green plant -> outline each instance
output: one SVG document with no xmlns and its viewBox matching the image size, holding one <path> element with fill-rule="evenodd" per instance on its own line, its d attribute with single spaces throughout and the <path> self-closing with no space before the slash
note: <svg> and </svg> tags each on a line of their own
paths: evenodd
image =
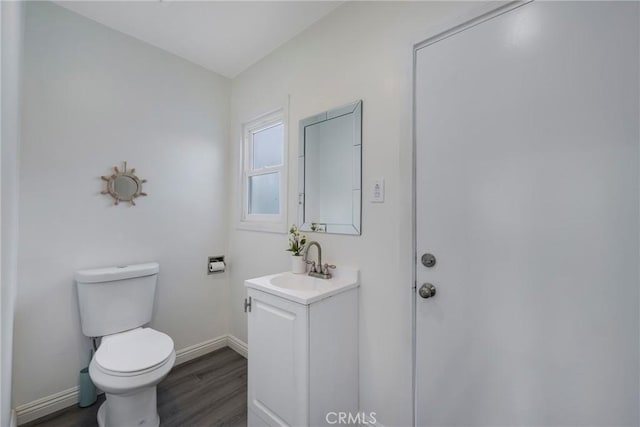
<svg viewBox="0 0 640 427">
<path fill-rule="evenodd" d="M 292 225 L 289 230 L 289 248 L 285 250 L 292 252 L 292 256 L 301 256 L 302 252 L 303 251 L 307 241 L 306 235 L 301 234 L 297 228 L 296 225 Z"/>
</svg>

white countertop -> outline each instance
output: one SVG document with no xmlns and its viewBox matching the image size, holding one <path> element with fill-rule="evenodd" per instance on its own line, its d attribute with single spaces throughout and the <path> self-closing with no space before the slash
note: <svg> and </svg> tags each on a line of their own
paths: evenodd
<svg viewBox="0 0 640 427">
<path fill-rule="evenodd" d="M 245 287 L 258 290 L 281 297 L 294 302 L 307 305 L 359 286 L 359 270 L 350 268 L 340 267 L 331 271 L 333 276 L 329 279 L 324 279 L 311 277 L 306 274 L 294 274 L 290 272 L 286 272 L 245 280 Z"/>
</svg>

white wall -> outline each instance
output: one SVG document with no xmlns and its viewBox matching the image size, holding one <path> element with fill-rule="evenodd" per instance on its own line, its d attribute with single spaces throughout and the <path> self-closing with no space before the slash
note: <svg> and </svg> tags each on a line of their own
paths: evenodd
<svg viewBox="0 0 640 427">
<path fill-rule="evenodd" d="M 377 412 L 377 420 L 384 425 L 410 425 L 412 421 L 411 329 L 412 313 L 411 268 L 411 137 L 412 49 L 414 44 L 473 15 L 473 11 L 487 10 L 487 4 L 419 2 L 352 2 L 343 6 L 233 80 L 231 103 L 231 165 L 238 165 L 241 122 L 279 106 L 279 102 L 290 94 L 289 123 L 289 223 L 296 219 L 297 138 L 300 119 L 359 99 L 363 99 L 363 182 L 362 237 L 312 234 L 311 239 L 321 241 L 324 259 L 335 264 L 359 266 L 361 272 L 360 318 L 360 410 Z M 229 235 L 229 251 L 234 263 L 230 279 L 231 311 L 231 332 L 246 341 L 246 319 L 242 309 L 244 295 L 243 280 L 249 277 L 288 270 L 290 266 L 285 235 L 243 231 L 234 228 Z M 370 204 L 367 191 L 375 178 L 385 177 L 386 195 L 385 204 Z M 232 199 L 239 197 L 238 172 L 236 168 L 232 172 Z M 233 228 L 238 216 L 238 200 L 232 200 L 230 223 Z"/>
<path fill-rule="evenodd" d="M 1 286 L 0 303 L 0 336 L 0 426 L 5 427 L 9 425 L 11 413 L 12 357 L 14 314 L 16 294 L 18 233 L 18 165 L 20 141 L 20 98 L 24 19 L 23 2 L 2 2 L 0 11 L 2 16 L 1 25 L 2 53 L 1 112 L 1 139 L 0 160 L 1 204 L 0 251 L 0 280 Z"/>
<path fill-rule="evenodd" d="M 202 68 L 49 3 L 28 3 L 26 7 L 23 131 L 20 176 L 20 242 L 15 334 L 14 407 L 77 385 L 78 371 L 88 362 L 89 340 L 81 335 L 73 272 L 78 269 L 158 260 L 160 268 L 155 317 L 151 325 L 173 337 L 177 350 L 227 333 L 227 275 L 206 275 L 207 256 L 226 253 L 227 134 L 230 81 Z M 125 159 L 147 183 L 143 188 L 150 196 L 140 199 L 136 207 L 114 206 L 109 197 L 99 194 L 104 186 L 100 178 Z"/>
</svg>

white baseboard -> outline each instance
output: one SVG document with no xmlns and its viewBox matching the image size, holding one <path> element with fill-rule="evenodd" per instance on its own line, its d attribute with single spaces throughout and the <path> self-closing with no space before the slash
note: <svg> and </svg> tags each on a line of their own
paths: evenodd
<svg viewBox="0 0 640 427">
<path fill-rule="evenodd" d="M 76 386 L 16 407 L 12 415 L 12 422 L 11 426 L 21 425 L 71 406 L 77 405 L 79 396 L 79 387 Z M 223 335 L 223 336 L 202 342 L 176 351 L 176 366 L 196 358 L 227 346 L 247 359 L 247 344 L 231 335 Z"/>
<path fill-rule="evenodd" d="M 248 348 L 247 344 L 236 337 L 232 335 L 227 335 L 227 346 L 242 356 L 246 359 L 248 358 Z"/>
<path fill-rule="evenodd" d="M 79 388 L 77 386 L 68 389 L 19 406 L 15 408 L 18 425 L 23 424 L 73 405 L 78 404 Z"/>
<path fill-rule="evenodd" d="M 179 365 L 196 358 L 227 346 L 228 336 L 224 335 L 219 337 L 196 344 L 176 351 L 176 360 L 175 365 Z"/>
</svg>

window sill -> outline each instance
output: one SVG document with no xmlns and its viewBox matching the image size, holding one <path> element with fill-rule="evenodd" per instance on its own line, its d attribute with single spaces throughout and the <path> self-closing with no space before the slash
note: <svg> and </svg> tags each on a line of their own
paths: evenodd
<svg viewBox="0 0 640 427">
<path fill-rule="evenodd" d="M 288 230 L 287 224 L 282 222 L 261 222 L 241 221 L 236 224 L 236 229 L 240 230 L 249 231 L 264 232 L 282 234 L 286 234 Z"/>
</svg>

